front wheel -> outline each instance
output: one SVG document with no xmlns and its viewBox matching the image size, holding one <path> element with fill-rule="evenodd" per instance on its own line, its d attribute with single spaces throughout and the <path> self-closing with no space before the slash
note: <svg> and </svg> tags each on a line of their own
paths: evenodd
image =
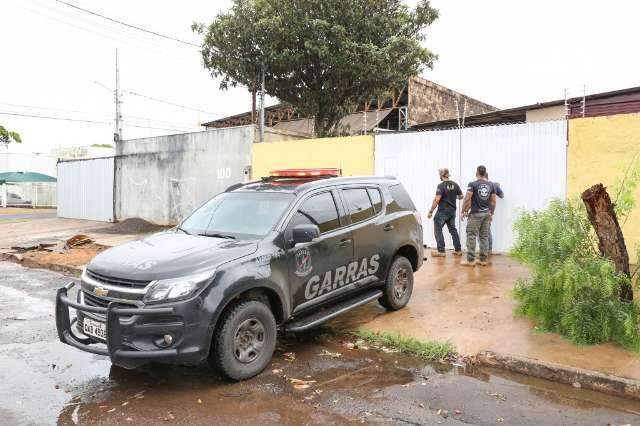
<svg viewBox="0 0 640 426">
<path fill-rule="evenodd" d="M 275 318 L 267 305 L 259 301 L 249 300 L 237 304 L 226 311 L 222 318 L 214 336 L 213 345 L 209 361 L 226 377 L 233 380 L 242 380 L 250 378 L 262 372 L 270 362 L 275 348 L 277 334 Z"/>
<path fill-rule="evenodd" d="M 393 261 L 389 270 L 383 290 L 383 295 L 379 300 L 381 305 L 390 310 L 398 310 L 406 306 L 411 296 L 413 287 L 413 269 L 409 260 L 402 256 L 397 256 Z"/>
</svg>

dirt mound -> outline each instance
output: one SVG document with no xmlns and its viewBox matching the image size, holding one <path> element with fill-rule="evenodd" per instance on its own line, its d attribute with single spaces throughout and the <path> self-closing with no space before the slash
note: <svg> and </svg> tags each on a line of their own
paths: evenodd
<svg viewBox="0 0 640 426">
<path fill-rule="evenodd" d="M 171 227 L 172 226 L 157 225 L 140 218 L 128 218 L 111 226 L 95 230 L 95 233 L 124 234 L 142 234 L 162 231 Z"/>
</svg>

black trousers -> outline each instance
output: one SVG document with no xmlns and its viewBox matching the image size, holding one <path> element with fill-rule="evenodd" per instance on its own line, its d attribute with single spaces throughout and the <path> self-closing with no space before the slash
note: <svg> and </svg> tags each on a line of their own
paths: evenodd
<svg viewBox="0 0 640 426">
<path fill-rule="evenodd" d="M 440 253 L 445 251 L 445 242 L 443 232 L 443 226 L 446 225 L 452 238 L 455 251 L 461 251 L 461 245 L 459 235 L 455 225 L 456 215 L 456 211 L 441 211 L 439 208 L 434 217 L 434 233 L 437 244 L 437 249 Z"/>
</svg>

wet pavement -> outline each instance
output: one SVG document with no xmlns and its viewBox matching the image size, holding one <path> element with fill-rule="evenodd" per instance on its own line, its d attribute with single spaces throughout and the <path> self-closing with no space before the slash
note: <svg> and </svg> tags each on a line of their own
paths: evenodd
<svg viewBox="0 0 640 426">
<path fill-rule="evenodd" d="M 448 254 L 446 258 L 429 258 L 415 275 L 414 289 L 411 300 L 405 309 L 381 316 L 381 311 L 371 308 L 359 311 L 355 314 L 348 314 L 340 319 L 345 326 L 363 325 L 372 330 L 396 332 L 423 340 L 450 340 L 461 353 L 472 355 L 484 350 L 490 350 L 504 354 L 534 358 L 549 362 L 640 380 L 640 354 L 628 351 L 612 343 L 592 346 L 577 346 L 564 339 L 559 334 L 537 332 L 533 321 L 513 315 L 517 304 L 511 294 L 517 278 L 529 276 L 526 268 L 507 256 L 501 255 L 493 256 L 489 267 L 464 267 L 459 265 L 460 258 Z"/>
<path fill-rule="evenodd" d="M 256 378 L 240 383 L 227 383 L 206 366 L 186 367 L 153 365 L 130 371 L 111 366 L 108 359 L 76 350 L 57 341 L 53 311 L 54 289 L 71 279 L 52 272 L 27 268 L 0 261 L 0 416 L 2 424 L 214 424 L 346 424 L 361 423 L 416 424 L 596 424 L 640 424 L 639 403 L 589 391 L 497 371 L 486 370 L 466 371 L 460 367 L 441 364 L 431 364 L 395 353 L 387 353 L 370 348 L 348 349 L 343 343 L 354 340 L 334 331 L 372 315 L 380 318 L 390 315 L 374 304 L 365 306 L 342 321 L 336 321 L 329 327 L 297 335 L 280 336 L 278 350 L 271 366 Z M 291 379 L 310 381 L 301 389 L 295 389 Z"/>
</svg>

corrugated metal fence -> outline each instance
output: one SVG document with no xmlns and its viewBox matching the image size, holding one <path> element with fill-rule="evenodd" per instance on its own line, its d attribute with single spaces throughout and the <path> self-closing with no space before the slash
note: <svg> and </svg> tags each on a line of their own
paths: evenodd
<svg viewBox="0 0 640 426">
<path fill-rule="evenodd" d="M 114 157 L 94 159 L 65 161 L 58 163 L 57 168 L 58 209 L 56 214 L 60 217 L 93 220 L 100 221 L 113 221 L 114 217 Z"/>
<path fill-rule="evenodd" d="M 487 167 L 491 180 L 499 182 L 505 193 L 505 199 L 498 199 L 496 214 L 492 227 L 494 239 L 494 251 L 505 252 L 512 246 L 514 237 L 512 225 L 520 209 L 542 209 L 553 198 L 564 198 L 566 194 L 566 165 L 567 139 L 566 121 L 544 122 L 408 133 L 401 133 L 375 136 L 375 171 L 377 175 L 394 175 L 403 182 L 423 216 L 426 244 L 434 248 L 433 222 L 426 217 L 439 180 L 438 169 L 444 167 L 449 168 L 452 180 L 458 181 L 464 193 L 468 182 L 475 180 L 475 168 L 482 163 Z M 464 247 L 466 222 L 461 223 L 458 218 L 458 227 Z M 448 249 L 452 247 L 450 238 L 445 228 Z"/>
</svg>

